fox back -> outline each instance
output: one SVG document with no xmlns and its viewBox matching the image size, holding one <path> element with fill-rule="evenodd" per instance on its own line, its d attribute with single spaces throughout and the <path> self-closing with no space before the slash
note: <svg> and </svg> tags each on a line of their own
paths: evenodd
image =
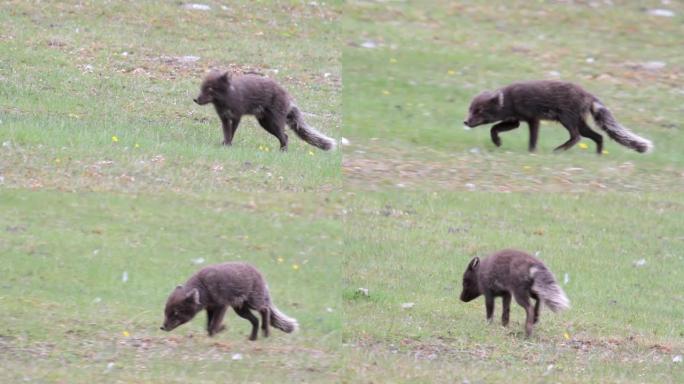
<svg viewBox="0 0 684 384">
<path fill-rule="evenodd" d="M 525 329 L 527 337 L 531 335 L 533 324 L 538 321 L 541 302 L 545 303 L 553 312 L 569 308 L 569 301 L 561 288 L 557 284 L 553 275 L 540 260 L 524 252 L 507 249 L 495 253 L 481 261 L 477 256 L 470 262 L 463 276 L 463 288 L 460 299 L 466 303 L 484 294 L 488 322 L 492 318 L 495 297 L 503 297 L 503 307 L 502 322 L 504 326 L 508 325 L 511 297 L 525 309 L 527 315 Z M 535 305 L 531 304 L 530 299 L 536 300 Z"/>
<path fill-rule="evenodd" d="M 189 321 L 200 311 L 208 307 L 230 306 L 238 309 L 248 302 L 251 307 L 259 308 L 270 305 L 270 300 L 266 283 L 259 271 L 249 264 L 240 262 L 229 262 L 221 264 L 207 266 L 189 278 L 186 283 L 175 288 L 168 297 L 165 309 L 165 319 L 163 329 L 170 330 Z"/>
</svg>

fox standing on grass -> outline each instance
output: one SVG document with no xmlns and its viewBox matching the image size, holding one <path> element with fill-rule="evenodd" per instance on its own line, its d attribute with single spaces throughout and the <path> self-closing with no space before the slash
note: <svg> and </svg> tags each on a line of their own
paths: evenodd
<svg viewBox="0 0 684 384">
<path fill-rule="evenodd" d="M 601 154 L 603 150 L 603 137 L 588 125 L 587 118 L 590 113 L 597 125 L 613 139 L 622 145 L 642 153 L 651 150 L 653 146 L 650 141 L 639 136 L 619 124 L 608 109 L 596 97 L 575 84 L 558 81 L 526 81 L 512 84 L 492 92 L 488 91 L 482 92 L 473 99 L 469 108 L 469 114 L 464 124 L 469 127 L 498 122 L 491 129 L 491 139 L 497 147 L 502 144 L 498 133 L 516 129 L 522 120 L 527 122 L 530 131 L 529 142 L 529 151 L 533 152 L 536 148 L 540 120 L 559 121 L 569 132 L 571 138 L 554 150 L 568 150 L 584 136 L 594 141 L 597 146 L 597 153 Z"/>
<path fill-rule="evenodd" d="M 509 320 L 511 296 L 526 310 L 525 330 L 527 338 L 532 334 L 533 324 L 538 323 L 540 306 L 542 301 L 554 312 L 569 308 L 569 301 L 562 289 L 555 281 L 554 276 L 540 260 L 524 252 L 509 249 L 499 251 L 482 260 L 477 257 L 471 260 L 463 276 L 463 290 L 459 299 L 467 303 L 481 295 L 485 295 L 486 315 L 487 320 L 491 322 L 494 310 L 494 297 L 503 297 L 502 325 L 507 327 Z M 530 301 L 531 298 L 536 301 L 533 307 Z"/>
<path fill-rule="evenodd" d="M 284 128 L 286 124 L 303 140 L 314 146 L 327 151 L 335 148 L 336 141 L 306 124 L 298 107 L 293 103 L 289 94 L 273 80 L 259 75 L 251 74 L 232 76 L 227 72 L 213 71 L 207 75 L 202 84 L 200 94 L 193 101 L 200 105 L 213 104 L 222 123 L 224 139 L 223 145 L 230 146 L 242 116 L 247 115 L 254 115 L 261 126 L 279 140 L 281 150 L 287 150 L 288 138 Z"/>
<path fill-rule="evenodd" d="M 228 262 L 221 264 L 207 266 L 196 273 L 183 285 L 176 286 L 168 298 L 165 309 L 165 319 L 161 329 L 166 331 L 170 331 L 189 321 L 199 312 L 204 309 L 207 313 L 207 330 L 210 337 L 224 330 L 225 326 L 221 324 L 228 306 L 232 308 L 239 316 L 251 322 L 252 328 L 249 340 L 256 340 L 260 321 L 252 314 L 251 310 L 257 311 L 261 316 L 261 326 L 264 337 L 269 337 L 269 325 L 288 333 L 295 331 L 298 327 L 297 321 L 283 314 L 272 303 L 267 285 L 261 273 L 254 267 L 246 263 L 238 262 Z"/>
</svg>

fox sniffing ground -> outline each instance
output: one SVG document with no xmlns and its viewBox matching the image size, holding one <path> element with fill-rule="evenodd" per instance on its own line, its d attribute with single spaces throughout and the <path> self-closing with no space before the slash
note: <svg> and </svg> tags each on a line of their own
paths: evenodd
<svg viewBox="0 0 684 384">
<path fill-rule="evenodd" d="M 269 325 L 288 333 L 295 331 L 299 327 L 296 319 L 290 318 L 278 310 L 272 303 L 267 285 L 261 273 L 254 267 L 249 264 L 241 262 L 229 262 L 221 264 L 212 265 L 205 267 L 189 278 L 185 284 L 177 286 L 168 297 L 165 309 L 165 319 L 161 329 L 166 331 L 170 331 L 192 319 L 200 310 L 207 310 L 207 331 L 210 337 L 225 329 L 222 323 L 227 308 L 231 307 L 241 317 L 248 320 L 252 325 L 252 329 L 249 339 L 256 340 L 259 326 L 259 321 L 250 310 L 256 310 L 261 316 L 261 326 L 264 337 L 269 337 Z"/>
<path fill-rule="evenodd" d="M 524 121 L 529 125 L 529 151 L 535 151 L 537 142 L 540 120 L 550 120 L 559 122 L 569 131 L 570 139 L 554 150 L 567 150 L 581 140 L 581 136 L 587 137 L 596 143 L 598 155 L 603 152 L 603 136 L 591 129 L 587 122 L 588 115 L 592 116 L 597 125 L 613 139 L 622 145 L 642 153 L 650 151 L 653 147 L 651 142 L 633 133 L 618 123 L 611 113 L 598 98 L 577 85 L 567 82 L 542 80 L 515 83 L 494 91 L 485 91 L 476 96 L 472 101 L 469 108 L 469 114 L 464 123 L 467 127 L 474 127 L 485 124 L 496 123 L 491 129 L 491 138 L 496 147 L 501 145 L 499 133 L 515 129 Z"/>
<path fill-rule="evenodd" d="M 557 284 L 553 275 L 543 262 L 531 255 L 521 251 L 507 249 L 499 251 L 481 260 L 477 257 L 473 258 L 469 264 L 463 276 L 463 289 L 459 299 L 467 303 L 481 295 L 485 295 L 486 315 L 488 321 L 492 320 L 495 297 L 503 297 L 502 325 L 507 326 L 509 321 L 511 297 L 526 310 L 525 332 L 528 337 L 532 334 L 533 325 L 538 322 L 541 301 L 554 312 L 569 308 L 570 303 L 562 288 Z M 530 298 L 535 300 L 534 307 L 531 303 Z"/>
<path fill-rule="evenodd" d="M 213 104 L 222 124 L 224 138 L 223 145 L 230 146 L 241 119 L 245 115 L 253 115 L 264 129 L 276 137 L 279 141 L 281 150 L 287 150 L 288 136 L 285 132 L 286 124 L 302 139 L 308 143 L 323 150 L 335 149 L 336 141 L 311 127 L 305 122 L 299 109 L 293 102 L 289 94 L 278 84 L 273 80 L 256 74 L 232 75 L 227 72 L 213 71 L 206 76 L 201 86 L 200 94 L 193 100 L 200 105 Z"/>
</svg>

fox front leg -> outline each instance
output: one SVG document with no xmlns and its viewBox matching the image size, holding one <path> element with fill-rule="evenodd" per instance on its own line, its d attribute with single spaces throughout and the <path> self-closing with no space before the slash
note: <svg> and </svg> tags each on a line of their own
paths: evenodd
<svg viewBox="0 0 684 384">
<path fill-rule="evenodd" d="M 491 323 L 493 315 L 494 309 L 494 297 L 491 295 L 485 295 L 486 316 L 487 322 Z"/>
<path fill-rule="evenodd" d="M 496 124 L 491 128 L 490 132 L 492 141 L 497 147 L 501 147 L 501 140 L 498 133 L 512 130 L 519 127 L 520 123 L 518 120 L 511 120 L 509 121 L 504 121 Z"/>
<path fill-rule="evenodd" d="M 227 307 L 223 306 L 221 307 L 207 308 L 207 331 L 210 337 L 225 330 L 225 326 L 221 324 L 223 320 Z"/>
</svg>

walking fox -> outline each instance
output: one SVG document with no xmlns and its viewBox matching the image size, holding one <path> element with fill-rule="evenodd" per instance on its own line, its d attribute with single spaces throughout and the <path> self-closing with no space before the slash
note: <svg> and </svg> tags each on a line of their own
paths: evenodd
<svg viewBox="0 0 684 384">
<path fill-rule="evenodd" d="M 278 310 L 272 303 L 267 285 L 261 273 L 254 267 L 249 264 L 240 262 L 228 262 L 222 264 L 212 265 L 205 267 L 189 278 L 185 284 L 177 286 L 172 292 L 168 298 L 165 309 L 165 319 L 161 329 L 166 331 L 170 331 L 189 321 L 199 312 L 204 309 L 207 313 L 207 330 L 210 337 L 225 329 L 222 323 L 227 308 L 231 307 L 241 317 L 248 320 L 252 325 L 252 329 L 249 339 L 256 340 L 259 326 L 259 321 L 250 310 L 256 310 L 261 316 L 261 326 L 264 337 L 269 337 L 269 325 L 288 333 L 295 331 L 299 327 L 296 319 L 290 318 Z"/>
<path fill-rule="evenodd" d="M 511 297 L 515 298 L 516 302 L 524 308 L 526 312 L 525 332 L 528 338 L 532 333 L 533 325 L 538 322 L 540 306 L 542 301 L 554 312 L 569 308 L 570 303 L 562 288 L 556 283 L 553 275 L 541 260 L 521 251 L 507 249 L 496 252 L 481 261 L 478 257 L 473 258 L 469 264 L 463 276 L 463 288 L 460 298 L 463 302 L 468 302 L 482 295 L 485 295 L 486 315 L 488 321 L 492 320 L 494 309 L 494 297 L 503 297 L 502 325 L 507 326 L 509 321 Z M 530 302 L 530 297 L 536 301 L 534 307 Z"/>
<path fill-rule="evenodd" d="M 579 86 L 571 83 L 558 81 L 526 81 L 512 84 L 492 92 L 488 91 L 482 92 L 473 99 L 469 108 L 469 114 L 464 124 L 469 127 L 498 122 L 491 129 L 491 139 L 496 146 L 501 146 L 500 132 L 512 130 L 518 127 L 521 121 L 527 122 L 529 129 L 529 151 L 533 152 L 536 148 L 540 120 L 550 120 L 560 122 L 569 132 L 571 138 L 554 150 L 568 150 L 584 136 L 596 142 L 597 153 L 601 154 L 603 150 L 603 137 L 588 125 L 587 118 L 590 113 L 598 126 L 602 129 L 614 140 L 620 144 L 641 153 L 650 151 L 653 147 L 651 141 L 640 137 L 618 123 L 609 110 L 603 105 L 599 99 Z"/>
<path fill-rule="evenodd" d="M 290 95 L 279 85 L 275 81 L 265 77 L 253 74 L 248 74 L 237 76 L 232 76 L 227 72 L 213 71 L 206 76 L 201 86 L 200 94 L 193 101 L 200 105 L 213 104 L 222 124 L 224 138 L 223 145 L 230 146 L 242 116 L 247 115 L 254 115 L 261 126 L 279 140 L 281 150 L 287 150 L 288 136 L 285 132 L 284 127 L 286 123 L 301 139 L 314 146 L 327 151 L 336 148 L 336 141 L 311 127 L 305 122 L 299 109 L 292 101 Z"/>
</svg>

